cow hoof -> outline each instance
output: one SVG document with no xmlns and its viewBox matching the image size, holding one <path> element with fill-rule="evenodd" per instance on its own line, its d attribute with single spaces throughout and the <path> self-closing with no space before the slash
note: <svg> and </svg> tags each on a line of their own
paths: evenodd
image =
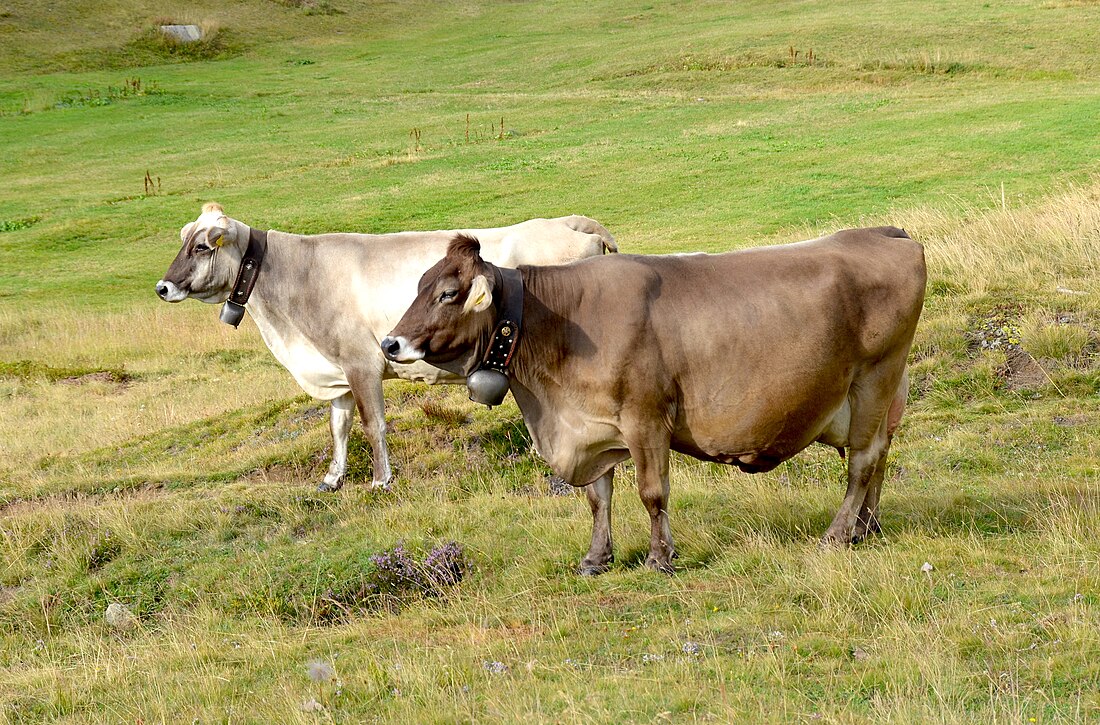
<svg viewBox="0 0 1100 725">
<path fill-rule="evenodd" d="M 853 543 L 857 543 L 862 541 L 871 536 L 881 534 L 881 529 L 878 521 L 873 519 L 870 523 L 858 522 L 852 538 Z"/>
<path fill-rule="evenodd" d="M 841 549 L 850 546 L 853 542 L 852 538 L 843 539 L 828 533 L 821 538 L 818 544 L 819 551 L 827 551 Z"/>
<path fill-rule="evenodd" d="M 579 566 L 577 572 L 581 576 L 598 576 L 607 572 L 610 568 L 608 564 L 587 564 L 582 562 Z"/>
<path fill-rule="evenodd" d="M 672 575 L 675 570 L 670 560 L 660 560 L 655 557 L 651 556 L 646 559 L 645 565 L 649 568 L 661 573 L 668 575 Z"/>
<path fill-rule="evenodd" d="M 371 490 L 375 492 L 392 492 L 391 481 L 387 480 L 388 481 L 371 481 L 370 486 Z"/>
<path fill-rule="evenodd" d="M 576 572 L 582 576 L 597 576 L 607 572 L 610 568 L 610 564 L 615 560 L 613 555 L 602 554 L 594 556 L 588 555 L 581 561 Z"/>
<path fill-rule="evenodd" d="M 317 486 L 317 490 L 321 492 L 328 493 L 339 491 L 342 486 L 342 481 L 338 481 L 334 483 L 330 483 L 326 481 L 321 483 Z"/>
</svg>

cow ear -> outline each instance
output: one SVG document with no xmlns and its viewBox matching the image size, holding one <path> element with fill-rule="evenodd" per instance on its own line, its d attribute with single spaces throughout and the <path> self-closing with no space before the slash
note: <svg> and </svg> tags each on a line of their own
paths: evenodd
<svg viewBox="0 0 1100 725">
<path fill-rule="evenodd" d="M 197 222 L 191 222 L 186 225 L 181 229 L 180 233 L 180 237 L 182 242 L 187 242 L 187 241 L 195 226 Z"/>
<path fill-rule="evenodd" d="M 206 230 L 208 244 L 221 247 L 226 241 L 232 241 L 227 238 L 229 233 L 226 228 L 218 226 L 210 227 Z"/>
<path fill-rule="evenodd" d="M 463 307 L 463 313 L 478 312 L 482 312 L 489 308 L 492 303 L 492 289 L 485 275 L 478 275 L 473 281 L 465 303 Z"/>
</svg>

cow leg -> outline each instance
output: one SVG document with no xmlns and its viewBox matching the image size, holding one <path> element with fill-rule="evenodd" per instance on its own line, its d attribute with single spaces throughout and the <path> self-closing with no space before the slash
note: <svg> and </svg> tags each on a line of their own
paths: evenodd
<svg viewBox="0 0 1100 725">
<path fill-rule="evenodd" d="M 579 565 L 578 573 L 585 576 L 599 575 L 607 571 L 610 563 L 614 560 L 613 553 L 611 529 L 611 508 L 614 468 L 584 488 L 593 515 L 593 528 L 590 549 Z"/>
<path fill-rule="evenodd" d="M 318 490 L 325 492 L 333 492 L 339 490 L 343 484 L 347 468 L 348 439 L 353 419 L 353 413 L 355 402 L 352 392 L 348 392 L 332 401 L 330 416 L 330 429 L 333 446 L 333 457 L 327 473 L 322 483 L 318 485 Z"/>
<path fill-rule="evenodd" d="M 866 507 L 877 514 L 878 490 L 868 499 L 868 489 L 880 487 L 892 435 L 901 414 L 897 401 L 899 390 L 906 387 L 904 361 L 902 357 L 895 366 L 886 360 L 861 379 L 854 381 L 850 394 L 852 412 L 849 433 L 848 487 L 841 506 L 822 539 L 822 545 L 851 544 L 857 537 L 856 525 L 860 513 Z"/>
<path fill-rule="evenodd" d="M 635 459 L 637 481 L 639 494 L 651 518 L 651 531 L 650 550 L 645 563 L 648 567 L 667 574 L 673 573 L 672 559 L 676 557 L 673 539 L 670 528 L 667 508 L 669 499 L 669 450 L 666 443 L 665 447 L 655 448 L 650 447 L 638 448 L 630 447 L 631 456 Z"/>
<path fill-rule="evenodd" d="M 365 370 L 349 376 L 366 436 L 372 448 L 372 469 L 373 477 L 371 488 L 377 490 L 389 490 L 392 478 L 385 435 L 386 429 L 381 371 Z"/>
<path fill-rule="evenodd" d="M 861 450 L 850 449 L 849 453 L 848 476 L 848 487 L 842 504 L 822 539 L 822 545 L 847 544 L 853 543 L 855 526 L 858 515 L 866 500 L 868 489 L 878 465 L 883 461 L 887 447 L 884 440 Z"/>
<path fill-rule="evenodd" d="M 887 415 L 886 428 L 886 449 L 870 481 L 865 499 L 859 513 L 853 534 L 853 542 L 865 539 L 868 535 L 882 533 L 877 513 L 886 466 L 888 453 L 894 433 L 900 423 L 908 396 L 908 376 L 906 371 L 897 389 Z"/>
<path fill-rule="evenodd" d="M 877 534 L 881 532 L 878 516 L 878 504 L 885 471 L 889 446 L 889 440 L 887 446 L 874 471 L 867 487 L 867 492 L 857 517 L 852 536 L 852 543 L 858 543 L 873 534 Z"/>
</svg>

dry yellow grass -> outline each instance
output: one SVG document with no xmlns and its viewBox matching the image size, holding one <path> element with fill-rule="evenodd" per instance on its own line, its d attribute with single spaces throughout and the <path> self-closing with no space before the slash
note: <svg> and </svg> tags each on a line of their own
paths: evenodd
<svg viewBox="0 0 1100 725">
<path fill-rule="evenodd" d="M 322 416 L 302 419 L 298 391 L 249 326 L 233 332 L 209 306 L 151 303 L 104 316 L 78 312 L 0 318 L 0 359 L 130 371 L 132 381 L 64 383 L 8 376 L 0 380 L 0 427 L 11 496 L 29 499 L 4 510 L 0 615 L 6 626 L 0 706 L 68 721 L 118 720 L 312 722 L 354 713 L 355 719 L 469 721 L 711 719 L 977 723 L 1087 720 L 1097 713 L 1096 567 L 1100 526 L 1096 489 L 1100 442 L 1093 360 L 1080 354 L 1096 336 L 1098 183 L 1025 208 L 904 211 L 892 216 L 926 245 L 931 271 L 930 298 L 914 352 L 914 399 L 897 440 L 884 499 L 886 535 L 858 549 L 820 552 L 814 544 L 839 496 L 844 465 L 831 450 L 813 449 L 772 473 L 749 478 L 727 468 L 676 457 L 671 473 L 682 572 L 668 581 L 636 567 L 648 537 L 629 464 L 618 475 L 614 517 L 620 565 L 598 581 L 577 580 L 569 573 L 589 528 L 583 498 L 542 496 L 542 469 L 523 442 L 514 404 L 486 413 L 465 402 L 462 390 L 390 385 L 391 440 L 400 477 L 396 494 L 381 498 L 352 483 L 337 497 L 317 497 L 311 478 L 328 440 Z M 398 615 L 364 614 L 323 628 L 302 611 L 354 562 L 396 539 L 462 539 L 478 566 L 453 598 L 412 604 Z M 1018 310 L 1023 350 L 1077 359 L 1028 398 L 1003 392 L 1004 350 L 974 350 L 974 319 L 1003 304 Z M 125 634 L 108 629 L 96 607 L 109 599 L 137 607 L 140 626 Z M 490 460 L 482 450 L 494 436 L 520 448 L 514 460 Z M 334 680 L 310 681 L 305 664 L 317 658 L 334 665 Z M 122 490 L 103 489 L 102 477 L 127 477 Z M 301 710 L 312 699 L 324 705 L 319 714 Z M 508 665 L 503 675 L 485 669 L 495 661 Z"/>
<path fill-rule="evenodd" d="M 922 208 L 897 215 L 925 246 L 932 279 L 951 285 L 953 290 L 965 294 L 982 294 L 996 290 L 1045 294 L 1054 299 L 1063 297 L 1072 305 L 1076 296 L 1086 297 L 1089 304 L 1095 306 L 1100 292 L 1100 182 L 1094 181 L 1087 185 L 1072 187 L 1032 206 L 977 209 L 963 204 L 941 209 Z"/>
</svg>

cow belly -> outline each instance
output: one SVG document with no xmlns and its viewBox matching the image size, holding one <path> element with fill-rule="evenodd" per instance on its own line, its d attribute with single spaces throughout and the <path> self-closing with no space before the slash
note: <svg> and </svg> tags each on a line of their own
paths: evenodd
<svg viewBox="0 0 1100 725">
<path fill-rule="evenodd" d="M 343 369 L 330 361 L 311 345 L 299 345 L 288 350 L 287 360 L 279 360 L 287 368 L 304 391 L 313 397 L 323 400 L 332 400 L 350 391 L 350 386 Z"/>
<path fill-rule="evenodd" d="M 838 448 L 846 447 L 851 414 L 849 398 L 845 395 L 824 411 L 818 409 L 819 401 L 788 409 L 772 410 L 762 415 L 750 415 L 745 411 L 718 416 L 690 414 L 673 434 L 672 449 L 700 459 L 734 465 L 750 473 L 769 471 L 816 441 Z"/>
<path fill-rule="evenodd" d="M 276 334 L 268 325 L 260 324 L 258 319 L 257 326 L 265 342 L 276 358 L 292 375 L 301 388 L 312 397 L 322 400 L 332 400 L 341 396 L 350 391 L 350 385 L 343 369 L 328 359 L 315 347 L 303 338 L 287 339 Z"/>
</svg>

